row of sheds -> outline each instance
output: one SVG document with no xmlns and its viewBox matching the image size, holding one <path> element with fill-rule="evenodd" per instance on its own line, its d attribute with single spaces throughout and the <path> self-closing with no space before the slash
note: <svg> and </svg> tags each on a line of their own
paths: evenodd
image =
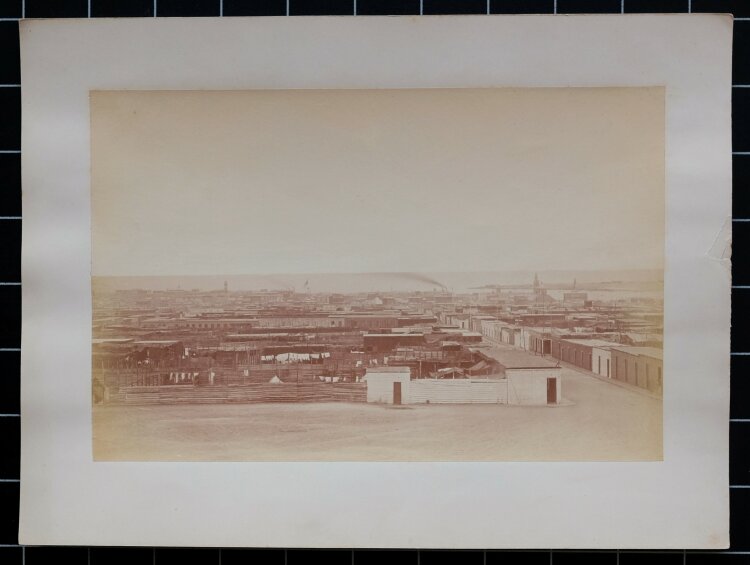
<svg viewBox="0 0 750 565">
<path fill-rule="evenodd" d="M 660 396 L 663 390 L 663 352 L 662 347 L 633 345 L 593 338 L 574 338 L 548 328 L 516 326 L 486 320 L 482 325 L 483 334 L 493 341 L 510 345 L 537 355 L 547 355 L 558 360 L 581 368 L 607 378 L 613 379 L 645 389 Z"/>
</svg>

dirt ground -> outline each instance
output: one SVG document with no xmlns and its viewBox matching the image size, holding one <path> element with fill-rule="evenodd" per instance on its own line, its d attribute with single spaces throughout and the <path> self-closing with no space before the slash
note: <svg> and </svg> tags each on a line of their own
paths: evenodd
<svg viewBox="0 0 750 565">
<path fill-rule="evenodd" d="M 569 368 L 563 368 L 562 397 L 571 404 L 554 407 L 528 407 L 493 405 L 427 405 L 398 407 L 364 404 L 329 403 L 323 404 L 277 404 L 146 406 L 96 406 L 93 413 L 95 460 L 166 461 L 579 461 L 629 461 L 660 460 L 662 456 L 662 401 L 639 392 L 623 388 Z"/>
</svg>

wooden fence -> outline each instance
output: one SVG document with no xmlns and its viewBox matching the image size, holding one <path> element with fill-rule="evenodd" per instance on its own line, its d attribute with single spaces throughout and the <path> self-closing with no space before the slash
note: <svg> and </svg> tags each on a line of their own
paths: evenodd
<svg viewBox="0 0 750 565">
<path fill-rule="evenodd" d="M 200 386 L 184 385 L 133 387 L 122 387 L 117 391 L 109 394 L 108 404 L 145 405 L 168 404 L 256 403 L 301 402 L 367 402 L 367 383 L 280 383 L 278 384 L 255 384 L 228 386 Z"/>
</svg>

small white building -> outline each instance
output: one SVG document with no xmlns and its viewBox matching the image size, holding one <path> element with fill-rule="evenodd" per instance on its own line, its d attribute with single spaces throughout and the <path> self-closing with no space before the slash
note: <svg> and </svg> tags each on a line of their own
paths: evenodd
<svg viewBox="0 0 750 565">
<path fill-rule="evenodd" d="M 557 361 L 548 356 L 535 355 L 506 346 L 499 346 L 480 349 L 476 351 L 488 361 L 495 363 L 500 367 L 505 378 L 508 382 L 507 403 L 511 405 L 558 405 L 562 398 L 562 371 Z"/>
<path fill-rule="evenodd" d="M 364 377 L 367 384 L 367 403 L 379 403 L 394 404 L 394 389 L 400 390 L 402 402 L 409 397 L 409 387 L 411 375 L 411 371 L 409 367 L 399 366 L 391 366 L 387 367 L 380 367 L 368 368 Z M 394 383 L 398 383 L 398 387 L 394 387 Z"/>
</svg>

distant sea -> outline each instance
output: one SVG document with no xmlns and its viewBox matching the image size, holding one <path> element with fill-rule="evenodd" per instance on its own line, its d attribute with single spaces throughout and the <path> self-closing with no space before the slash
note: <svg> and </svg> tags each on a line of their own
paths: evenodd
<svg viewBox="0 0 750 565">
<path fill-rule="evenodd" d="M 544 287 L 557 290 L 571 289 L 575 280 L 577 290 L 602 289 L 602 284 L 607 290 L 660 291 L 663 272 L 659 270 L 638 270 L 606 271 L 510 271 L 412 273 L 408 272 L 380 273 L 334 273 L 328 274 L 312 273 L 256 275 L 162 276 L 94 277 L 93 281 L 98 290 L 138 289 L 157 290 L 179 289 L 186 290 L 221 290 L 227 282 L 229 290 L 292 290 L 298 292 L 323 293 L 337 293 L 447 291 L 461 294 L 486 291 L 495 285 L 531 285 L 536 274 Z"/>
</svg>

